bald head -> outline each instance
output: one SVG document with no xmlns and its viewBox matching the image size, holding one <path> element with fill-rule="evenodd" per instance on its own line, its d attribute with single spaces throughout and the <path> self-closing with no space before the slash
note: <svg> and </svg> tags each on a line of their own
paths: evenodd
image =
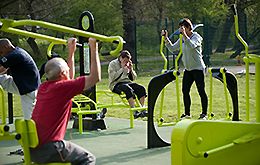
<svg viewBox="0 0 260 165">
<path fill-rule="evenodd" d="M 13 51 L 14 47 L 11 42 L 7 39 L 1 39 L 0 42 L 0 53 L 2 57 L 6 56 L 7 54 Z"/>
<path fill-rule="evenodd" d="M 61 58 L 57 58 L 59 57 L 55 58 L 54 58 L 50 60 L 46 63 L 45 68 L 46 78 L 48 78 L 48 80 L 52 81 L 56 81 L 60 80 L 61 74 L 62 73 L 67 71 L 68 70 L 68 66 L 66 62 Z"/>
</svg>

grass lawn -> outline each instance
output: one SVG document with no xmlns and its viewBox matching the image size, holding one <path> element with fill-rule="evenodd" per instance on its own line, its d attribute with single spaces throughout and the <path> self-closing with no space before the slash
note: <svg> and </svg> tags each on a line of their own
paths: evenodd
<svg viewBox="0 0 260 165">
<path fill-rule="evenodd" d="M 163 117 L 166 122 L 172 122 L 177 116 L 176 87 L 176 83 L 177 82 L 173 81 L 166 86 L 164 101 L 163 110 Z M 213 110 L 216 119 L 224 118 L 226 113 L 226 103 L 223 85 L 219 80 L 213 79 Z M 246 118 L 245 115 L 245 79 L 245 75 L 236 75 L 238 83 L 239 114 L 240 119 L 244 122 Z M 191 94 L 191 115 L 196 119 L 201 112 L 201 107 L 200 98 L 197 91 L 196 87 L 194 83 L 191 89 L 190 96 Z M 255 121 L 255 83 L 255 76 L 250 74 L 250 121 Z M 144 85 L 147 89 L 149 83 L 154 76 L 160 74 L 160 71 L 149 71 L 145 72 L 137 72 L 138 76 L 135 82 Z M 129 114 L 128 109 L 124 108 L 109 108 L 106 116 L 112 117 L 129 119 Z M 108 90 L 108 81 L 107 66 L 102 66 L 102 80 L 96 86 L 98 90 Z M 21 108 L 20 97 L 14 94 L 14 117 L 18 117 L 22 116 L 22 112 Z M 155 120 L 159 117 L 160 104 L 161 96 L 159 96 L 155 105 Z M 181 89 L 182 87 L 182 79 L 183 73 L 181 73 L 180 77 L 180 97 L 181 113 L 185 112 L 184 111 Z M 209 74 L 207 73 L 205 78 L 207 95 L 209 96 L 210 86 Z M 99 99 L 100 102 L 105 103 L 109 102 L 108 98 L 102 95 Z M 231 98 L 229 95 L 229 108 L 232 113 L 233 107 Z M 7 110 L 7 93 L 5 93 L 5 100 L 6 112 Z M 137 120 L 142 120 L 141 118 Z M 45 78 L 42 79 L 45 80 Z M 119 100 L 114 101 L 120 101 Z"/>
</svg>

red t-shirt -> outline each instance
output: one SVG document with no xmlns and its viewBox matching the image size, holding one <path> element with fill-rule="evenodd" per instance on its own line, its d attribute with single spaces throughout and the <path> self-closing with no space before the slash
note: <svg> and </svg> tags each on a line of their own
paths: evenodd
<svg viewBox="0 0 260 165">
<path fill-rule="evenodd" d="M 72 105 L 72 100 L 71 100 L 74 96 L 82 93 L 85 85 L 85 76 L 80 77 L 75 79 L 55 82 L 53 81 L 47 81 L 41 84 L 38 89 L 38 93 L 36 98 L 37 100 L 35 107 L 33 111 L 31 119 L 35 121 L 38 135 L 39 141 L 37 148 L 44 144 L 48 142 L 54 141 L 58 141 L 63 140 L 66 130 L 68 122 L 70 118 L 70 114 Z"/>
</svg>

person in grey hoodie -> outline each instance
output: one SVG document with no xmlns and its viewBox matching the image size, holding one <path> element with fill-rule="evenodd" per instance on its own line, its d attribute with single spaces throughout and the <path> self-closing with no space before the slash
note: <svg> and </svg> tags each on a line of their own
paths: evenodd
<svg viewBox="0 0 260 165">
<path fill-rule="evenodd" d="M 182 59 L 185 69 L 183 77 L 182 86 L 183 98 L 185 110 L 185 114 L 182 114 L 181 118 L 191 118 L 190 111 L 191 101 L 190 94 L 190 90 L 193 83 L 195 81 L 197 89 L 201 99 L 202 108 L 202 112 L 198 119 L 207 120 L 207 113 L 208 99 L 205 90 L 204 72 L 206 67 L 202 58 L 203 57 L 202 52 L 202 43 L 203 39 L 197 32 L 193 32 L 193 27 L 191 21 L 187 18 L 183 18 L 179 23 L 179 30 L 182 35 L 182 39 L 183 43 L 182 47 L 183 53 Z M 165 36 L 165 44 L 168 49 L 172 51 L 180 49 L 180 38 L 173 44 L 169 39 L 167 30 L 162 30 L 161 36 Z"/>
</svg>

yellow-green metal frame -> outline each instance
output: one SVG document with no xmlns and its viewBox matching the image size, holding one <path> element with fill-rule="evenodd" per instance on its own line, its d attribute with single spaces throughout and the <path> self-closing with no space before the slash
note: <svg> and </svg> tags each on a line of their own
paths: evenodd
<svg viewBox="0 0 260 165">
<path fill-rule="evenodd" d="M 2 86 L 0 86 L 0 95 L 1 99 L 0 97 L 1 101 L 0 105 L 1 103 L 0 107 L 1 105 L 1 118 L 2 122 L 1 125 L 5 125 L 6 123 L 6 116 L 5 105 L 4 92 Z"/>
<path fill-rule="evenodd" d="M 180 41 L 180 51 L 178 55 L 175 60 L 175 69 L 173 73 L 173 74 L 176 78 L 176 88 L 177 106 L 178 119 L 175 120 L 175 122 L 169 123 L 164 123 L 164 120 L 160 120 L 163 119 L 163 113 L 164 97 L 165 89 L 166 87 L 163 88 L 161 92 L 161 100 L 160 109 L 159 118 L 157 120 L 157 126 L 160 127 L 168 126 L 172 126 L 176 125 L 176 123 L 180 121 L 181 114 L 180 111 L 180 99 L 179 84 L 178 65 L 178 61 L 182 53 L 182 34 L 179 35 Z M 164 40 L 164 36 L 162 36 L 161 40 L 160 53 L 164 60 L 165 61 L 164 68 L 161 73 L 165 73 L 163 72 L 167 71 L 167 64 L 168 62 L 163 52 Z"/>
<path fill-rule="evenodd" d="M 73 113 L 77 113 L 77 114 L 79 117 L 79 134 L 82 134 L 83 132 L 83 124 L 82 115 L 89 114 L 96 114 L 101 113 L 101 110 L 97 109 L 96 103 L 91 99 L 87 97 L 84 95 L 80 94 L 80 95 L 75 96 L 72 100 L 75 104 L 78 107 L 71 108 L 71 112 Z M 82 103 L 85 103 L 94 105 L 94 109 L 91 109 L 91 107 L 87 105 L 88 106 L 82 107 Z"/>
<path fill-rule="evenodd" d="M 238 16 L 236 15 L 234 15 L 235 25 L 235 32 L 237 37 L 244 46 L 245 48 L 245 56 L 243 59 L 244 63 L 245 61 L 246 75 L 246 119 L 247 123 L 249 120 L 249 63 L 255 63 L 255 99 L 257 100 L 256 103 L 256 122 L 260 122 L 260 102 L 258 101 L 260 98 L 260 86 L 259 88 L 260 80 L 260 59 L 259 55 L 249 54 L 248 53 L 248 45 L 245 40 L 241 37 L 239 33 L 238 20 Z"/>
<path fill-rule="evenodd" d="M 24 163 L 21 164 L 26 165 L 71 165 L 71 163 L 52 163 L 42 164 L 32 163 L 31 160 L 30 152 L 30 148 L 34 148 L 37 147 L 38 143 L 39 143 L 38 138 L 35 122 L 33 120 L 25 119 L 16 119 L 15 122 L 15 127 L 16 133 L 20 135 L 21 138 L 17 140 L 18 143 L 22 146 L 23 146 L 24 159 Z"/>
<path fill-rule="evenodd" d="M 223 84 L 225 96 L 226 104 L 226 118 L 223 120 L 230 120 L 230 121 L 232 120 L 232 116 L 229 115 L 230 113 L 229 105 L 228 92 L 227 84 L 226 79 L 225 68 L 220 68 L 220 73 L 222 74 L 223 80 Z M 213 117 L 211 115 L 213 111 L 212 112 L 213 102 L 213 83 L 212 68 L 209 68 L 208 71 L 210 74 L 210 99 L 209 108 L 208 119 L 212 119 Z"/>
<path fill-rule="evenodd" d="M 132 112 L 135 111 L 140 111 L 147 110 L 147 106 L 142 107 L 139 101 L 136 96 L 135 103 L 135 108 L 131 108 L 128 103 L 128 101 L 127 101 L 124 93 L 119 94 L 112 92 L 109 90 L 98 90 L 100 91 L 96 91 L 96 98 L 97 106 L 99 109 L 104 108 L 117 108 L 119 107 L 124 108 L 128 108 L 130 113 L 130 128 L 134 128 L 134 117 Z M 99 100 L 101 96 L 105 96 L 110 98 L 110 102 L 109 104 L 105 104 L 98 101 Z M 117 98 L 119 98 L 121 102 L 115 102 L 115 98 L 119 97 Z"/>
<path fill-rule="evenodd" d="M 110 36 L 110 37 L 98 34 L 85 31 L 60 25 L 42 21 L 30 20 L 21 20 L 17 21 L 9 19 L 0 19 L 0 22 L 2 22 L 2 26 L 0 30 L 5 32 L 12 33 L 19 35 L 27 36 L 33 38 L 41 39 L 53 42 L 53 44 L 62 44 L 67 45 L 67 41 L 63 39 L 53 37 L 41 34 L 31 32 L 15 28 L 15 27 L 28 25 L 35 26 L 39 26 L 45 28 L 51 29 L 62 32 L 76 35 L 84 37 L 89 37 L 94 38 L 100 41 L 108 42 L 112 42 L 116 40 L 119 42 L 117 47 L 116 49 L 111 51 L 110 54 L 112 55 L 117 54 L 122 50 L 123 46 L 123 38 L 120 36 Z"/>
</svg>

